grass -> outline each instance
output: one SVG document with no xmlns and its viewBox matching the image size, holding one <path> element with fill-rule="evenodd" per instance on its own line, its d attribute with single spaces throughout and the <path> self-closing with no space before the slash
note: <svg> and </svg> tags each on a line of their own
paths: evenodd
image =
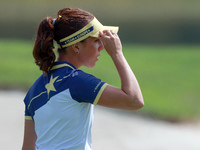
<svg viewBox="0 0 200 150">
<path fill-rule="evenodd" d="M 191 120 L 199 117 L 200 111 L 199 105 L 200 103 L 200 97 L 199 93 L 200 87 L 200 72 L 199 68 L 200 64 L 199 58 L 200 58 L 200 46 L 150 46 L 128 45 L 124 45 L 124 54 L 135 74 L 138 80 L 142 90 L 145 102 L 145 107 L 137 112 L 149 116 L 171 120 Z M 33 42 L 29 41 L 11 40 L 6 40 L 0 39 L 0 86 L 8 88 L 23 88 L 27 91 L 30 86 L 32 85 L 35 80 L 41 73 L 35 64 L 31 53 L 32 53 Z M 94 75 L 100 78 L 107 83 L 120 87 L 120 80 L 114 65 L 104 50 L 100 56 L 100 60 L 94 68 L 88 68 L 82 67 L 81 69 Z"/>
<path fill-rule="evenodd" d="M 0 83 L 2 87 L 11 87 L 28 88 L 38 76 L 40 74 L 39 70 L 34 64 L 34 60 L 31 54 L 33 45 L 32 42 L 28 41 L 8 40 L 2 40 L 1 38 L 0 43 L 0 47 L 1 45 L 0 52 L 0 66 L 1 64 L 0 70 L 1 74 L 0 75 Z"/>
</svg>

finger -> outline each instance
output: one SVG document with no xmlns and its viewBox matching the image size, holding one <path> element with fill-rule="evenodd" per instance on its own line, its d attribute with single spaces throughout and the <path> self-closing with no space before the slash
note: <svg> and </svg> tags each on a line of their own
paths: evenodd
<svg viewBox="0 0 200 150">
<path fill-rule="evenodd" d="M 101 34 L 100 34 L 103 39 L 105 40 L 110 38 L 110 36 L 108 32 L 106 31 L 100 31 Z"/>
<path fill-rule="evenodd" d="M 118 37 L 118 34 L 116 33 L 112 30 L 111 29 L 112 36 L 117 37 Z"/>
<path fill-rule="evenodd" d="M 103 45 L 107 44 L 106 43 L 103 36 L 104 36 L 103 32 L 101 31 L 99 31 L 99 35 L 101 42 L 102 40 Z"/>
<path fill-rule="evenodd" d="M 110 30 L 104 30 L 103 33 L 108 36 L 113 36 L 112 31 Z"/>
<path fill-rule="evenodd" d="M 113 34 L 114 34 L 116 33 L 112 30 L 109 31 Z"/>
</svg>

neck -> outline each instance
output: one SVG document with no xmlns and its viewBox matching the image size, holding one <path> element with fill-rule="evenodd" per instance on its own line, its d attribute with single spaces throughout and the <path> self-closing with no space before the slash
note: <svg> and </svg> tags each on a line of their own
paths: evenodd
<svg viewBox="0 0 200 150">
<path fill-rule="evenodd" d="M 66 52 L 68 53 L 60 53 L 58 57 L 58 61 L 65 61 L 70 63 L 76 67 L 77 69 L 81 67 L 78 60 L 78 55 L 77 55 L 74 53 Z"/>
</svg>

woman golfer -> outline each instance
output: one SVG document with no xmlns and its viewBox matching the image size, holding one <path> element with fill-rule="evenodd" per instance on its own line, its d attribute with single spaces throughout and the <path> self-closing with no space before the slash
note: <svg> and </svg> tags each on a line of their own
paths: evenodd
<svg viewBox="0 0 200 150">
<path fill-rule="evenodd" d="M 56 19 L 49 17 L 45 18 L 40 24 L 38 29 L 33 52 L 35 62 L 44 73 L 35 81 L 24 99 L 25 107 L 25 126 L 24 141 L 22 150 L 92 150 L 91 129 L 93 119 L 93 114 L 94 106 L 96 105 L 127 110 L 135 110 L 143 107 L 144 103 L 140 88 L 136 79 L 123 54 L 120 40 L 117 34 L 119 27 L 107 26 L 102 25 L 91 13 L 78 9 L 65 8 L 59 11 Z M 102 49 L 105 49 L 113 61 L 119 74 L 121 81 L 121 89 L 110 85 L 91 75 L 79 70 L 80 66 L 94 67 Z M 58 50 L 57 61 L 53 48 L 54 39 L 58 45 Z"/>
</svg>

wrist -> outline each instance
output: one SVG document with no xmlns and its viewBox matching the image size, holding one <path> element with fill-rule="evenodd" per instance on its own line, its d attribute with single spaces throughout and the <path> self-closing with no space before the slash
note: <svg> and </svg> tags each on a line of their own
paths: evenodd
<svg viewBox="0 0 200 150">
<path fill-rule="evenodd" d="M 117 59 L 123 57 L 124 57 L 122 50 L 121 52 L 117 52 L 117 53 L 110 54 L 110 57 L 113 59 Z"/>
</svg>

